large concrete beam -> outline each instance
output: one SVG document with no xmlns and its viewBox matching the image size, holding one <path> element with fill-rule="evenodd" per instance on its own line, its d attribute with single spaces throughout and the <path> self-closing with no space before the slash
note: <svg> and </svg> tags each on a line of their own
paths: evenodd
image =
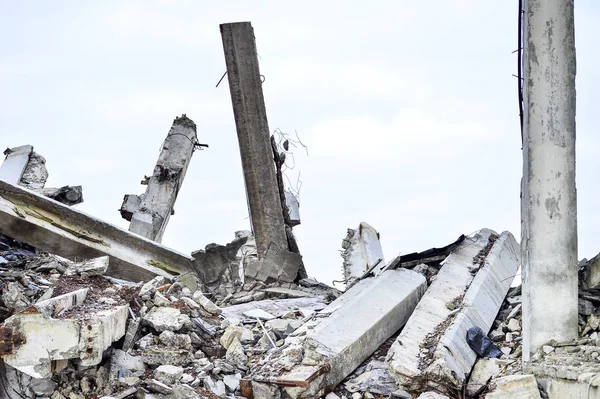
<svg viewBox="0 0 600 399">
<path fill-rule="evenodd" d="M 66 258 L 94 258 L 106 255 L 110 256 L 109 274 L 115 277 L 136 281 L 148 280 L 157 275 L 169 276 L 194 270 L 193 258 L 182 254 L 81 212 L 77 210 L 23 188 L 0 181 L 0 232 L 35 247 Z"/>
<path fill-rule="evenodd" d="M 261 260 L 271 245 L 281 249 L 288 249 L 282 209 L 276 177 L 267 118 L 264 100 L 253 28 L 249 22 L 220 24 L 228 78 L 237 131 L 250 215 L 253 231 L 256 238 L 258 256 Z"/>
<path fill-rule="evenodd" d="M 328 388 L 336 386 L 363 362 L 382 344 L 401 328 L 408 319 L 427 288 L 427 282 L 422 274 L 406 269 L 384 271 L 379 277 L 370 278 L 370 285 L 362 282 L 356 285 L 321 312 L 323 316 L 330 315 L 315 325 L 305 325 L 295 332 L 286 342 L 288 349 L 282 351 L 281 356 L 274 354 L 264 368 L 254 372 L 250 378 L 253 389 L 263 384 L 284 388 L 291 398 L 307 398 L 320 397 L 325 394 Z M 290 359 L 286 351 L 303 354 L 301 361 L 290 369 Z"/>
<path fill-rule="evenodd" d="M 519 266 L 519 245 L 510 233 L 504 232 L 499 237 L 489 230 L 482 230 L 472 239 L 465 240 L 456 251 L 449 256 L 434 281 L 388 353 L 388 363 L 390 372 L 404 389 L 412 391 L 419 391 L 427 388 L 449 393 L 461 389 L 476 360 L 476 354 L 469 347 L 466 340 L 467 330 L 476 325 L 485 331 L 489 331 Z"/>
<path fill-rule="evenodd" d="M 129 231 L 154 241 L 160 242 L 169 220 L 180 188 L 182 184 L 194 150 L 198 144 L 195 123 L 183 113 L 182 117 L 176 117 L 162 147 L 160 155 L 152 175 L 148 180 L 146 192 L 142 196 L 138 207 L 131 213 L 128 207 L 126 214 L 131 215 Z M 126 195 L 123 208 L 131 196 Z"/>
<path fill-rule="evenodd" d="M 573 0 L 525 0 L 524 59 L 524 131 L 522 197 L 521 207 L 522 213 L 523 309 L 523 360 L 528 361 L 541 345 L 550 340 L 567 341 L 578 338 L 577 217 L 575 171 L 575 114 L 576 100 L 575 85 L 576 65 L 575 60 Z"/>
</svg>

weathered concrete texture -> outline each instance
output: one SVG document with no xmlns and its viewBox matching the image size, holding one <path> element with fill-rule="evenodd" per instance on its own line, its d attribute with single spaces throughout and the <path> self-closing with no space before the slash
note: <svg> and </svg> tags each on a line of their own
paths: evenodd
<svg viewBox="0 0 600 399">
<path fill-rule="evenodd" d="M 7 319 L 3 328 L 10 331 L 11 345 L 4 346 L 2 356 L 6 364 L 35 378 L 50 378 L 56 368 L 55 361 L 77 358 L 83 367 L 101 363 L 103 351 L 125 334 L 125 327 L 128 314 L 128 305 L 116 306 L 94 311 L 91 318 L 85 312 L 63 317 L 67 311 L 85 303 L 88 292 L 87 288 L 40 302 Z"/>
<path fill-rule="evenodd" d="M 575 86 L 576 64 L 574 37 L 574 6 L 572 0 L 525 0 L 524 5 L 525 24 L 523 41 L 524 49 L 524 131 L 522 197 L 521 207 L 522 213 L 523 307 L 523 358 L 526 362 L 538 348 L 549 340 L 568 341 L 577 338 L 577 298 L 578 294 L 577 277 L 577 216 L 575 171 L 576 167 L 575 148 L 575 115 L 576 99 Z M 548 307 L 549 302 L 555 305 Z"/>
<path fill-rule="evenodd" d="M 476 355 L 469 347 L 466 341 L 466 332 L 470 327 L 479 326 L 485 331 L 489 330 L 502 303 L 519 265 L 518 254 L 518 245 L 511 233 L 505 232 L 499 237 L 492 230 L 483 229 L 473 237 L 466 240 L 445 260 L 442 268 L 387 355 L 390 371 L 404 389 L 418 391 L 427 387 L 444 392 L 450 392 L 461 388 L 476 359 Z"/>
<path fill-rule="evenodd" d="M 356 230 L 352 229 L 348 229 L 347 235 L 341 244 L 344 251 L 342 254 L 344 260 L 343 267 L 344 279 L 348 285 L 362 276 L 375 265 L 376 265 L 373 271 L 376 276 L 385 266 L 385 262 L 379 238 L 379 233 L 372 227 L 365 222 L 361 222 Z"/>
<path fill-rule="evenodd" d="M 29 189 L 35 190 L 36 189 L 43 189 L 48 177 L 48 172 L 45 165 L 46 161 L 45 158 L 35 152 L 31 152 L 27 165 L 18 184 Z"/>
<path fill-rule="evenodd" d="M 557 378 L 552 378 L 536 377 L 539 384 L 547 394 L 549 399 L 561 399 L 565 398 L 574 399 L 600 399 L 600 374 L 596 373 L 584 373 L 576 380 L 572 380 Z"/>
<path fill-rule="evenodd" d="M 226 245 L 210 244 L 206 246 L 204 250 L 200 250 L 192 252 L 192 256 L 195 260 L 195 264 L 197 273 L 203 282 L 208 285 L 225 281 L 243 283 L 243 281 L 240 277 L 240 266 L 237 254 L 243 246 L 247 243 L 249 235 L 242 235 Z"/>
<path fill-rule="evenodd" d="M 533 375 L 515 375 L 511 376 L 502 377 L 491 382 L 493 387 L 491 391 L 485 395 L 485 399 L 541 399 L 536 379 Z M 570 396 L 565 396 L 560 399 L 574 398 Z"/>
<path fill-rule="evenodd" d="M 260 280 L 268 283 L 276 281 L 289 282 L 293 282 L 297 279 L 302 263 L 302 258 L 300 254 L 288 251 L 287 249 L 276 249 L 271 245 L 268 250 L 262 258 L 256 262 L 250 263 L 246 266 L 245 272 L 245 276 L 256 280 Z"/>
<path fill-rule="evenodd" d="M 110 257 L 106 256 L 101 257 L 84 261 L 70 264 L 64 274 L 65 276 L 78 275 L 85 277 L 90 276 L 97 275 L 101 275 L 105 274 L 108 268 L 109 264 L 109 258 Z"/>
<path fill-rule="evenodd" d="M 25 146 L 16 147 L 12 149 L 8 148 L 3 152 L 6 157 L 4 161 L 0 166 L 0 180 L 12 184 L 18 184 L 20 181 L 29 161 L 29 157 L 33 152 L 33 146 L 29 145 L 23 145 Z"/>
<path fill-rule="evenodd" d="M 171 276 L 180 273 L 194 271 L 193 258 L 179 253 L 95 218 L 84 213 L 19 187 L 0 181 L 0 232 L 42 250 L 68 258 L 80 258 L 87 259 L 106 255 L 110 256 L 109 275 L 133 281 L 148 280 L 157 275 Z"/>
<path fill-rule="evenodd" d="M 377 277 L 373 277 L 372 283 L 354 296 L 313 328 L 309 327 L 305 328 L 306 338 L 303 343 L 303 356 L 300 363 L 278 377 L 274 384 L 294 388 L 285 388 L 288 395 L 294 398 L 310 398 L 324 395 L 326 389 L 337 385 L 376 350 L 384 342 L 402 327 L 425 292 L 427 284 L 425 279 L 421 274 L 405 269 L 387 271 Z M 297 340 L 300 335 L 297 330 L 293 339 Z M 254 376 L 255 381 L 260 381 L 261 376 Z"/>
<path fill-rule="evenodd" d="M 183 113 L 182 117 L 176 117 L 168 134 L 163 144 L 159 158 L 152 175 L 148 180 L 146 192 L 141 198 L 139 208 L 133 212 L 129 229 L 132 232 L 157 242 L 161 242 L 162 237 L 172 212 L 180 188 L 182 184 L 193 153 L 198 142 L 196 134 L 196 124 Z"/>
<path fill-rule="evenodd" d="M 275 172 L 275 168 L 268 125 L 253 29 L 249 22 L 220 24 L 230 90 L 235 118 L 251 221 L 256 239 L 258 257 L 262 258 L 273 244 L 278 249 L 288 249 L 281 204 Z"/>
</svg>

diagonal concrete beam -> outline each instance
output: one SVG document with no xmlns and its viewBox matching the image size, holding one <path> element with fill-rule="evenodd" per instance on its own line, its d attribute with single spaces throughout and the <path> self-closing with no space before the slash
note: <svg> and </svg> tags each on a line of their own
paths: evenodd
<svg viewBox="0 0 600 399">
<path fill-rule="evenodd" d="M 170 276 L 194 270 L 193 258 L 182 254 L 144 238 L 26 189 L 0 181 L 0 233 L 4 234 L 29 244 L 35 247 L 66 258 L 94 258 L 106 255 L 110 256 L 110 264 L 107 274 L 132 281 L 148 280 L 157 275 Z"/>
<path fill-rule="evenodd" d="M 427 388 L 449 393 L 461 389 L 476 360 L 476 354 L 470 348 L 466 340 L 466 333 L 469 328 L 477 326 L 485 331 L 489 331 L 519 266 L 519 245 L 510 232 L 505 232 L 498 236 L 489 230 L 482 230 L 472 239 L 466 239 L 457 250 L 448 257 L 439 273 L 394 344 L 388 354 L 388 367 L 391 373 L 403 388 L 412 391 L 420 391 Z"/>
</svg>

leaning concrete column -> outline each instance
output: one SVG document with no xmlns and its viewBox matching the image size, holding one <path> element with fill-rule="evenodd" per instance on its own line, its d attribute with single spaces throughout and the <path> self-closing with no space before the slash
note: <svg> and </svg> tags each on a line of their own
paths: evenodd
<svg viewBox="0 0 600 399">
<path fill-rule="evenodd" d="M 267 118 L 263 95 L 253 28 L 249 22 L 220 24 L 230 90 L 236 124 L 252 226 L 256 240 L 259 259 L 263 257 L 273 243 L 276 250 L 288 248 L 281 205 L 275 172 Z"/>
<path fill-rule="evenodd" d="M 550 340 L 565 341 L 577 338 L 578 331 L 577 240 L 577 223 L 575 169 L 575 82 L 576 66 L 575 61 L 573 0 L 525 0 L 524 59 L 524 132 L 522 198 L 522 242 L 521 246 L 523 265 L 523 360 L 528 361 L 530 357 L 541 345 Z"/>
<path fill-rule="evenodd" d="M 173 209 L 178 193 L 183 181 L 194 150 L 198 143 L 195 123 L 183 113 L 182 117 L 176 117 L 170 130 L 163 144 L 159 158 L 151 177 L 143 183 L 147 184 L 146 192 L 142 196 L 126 195 L 120 211 L 124 218 L 131 221 L 129 231 L 157 242 L 161 242 L 163 234 Z"/>
</svg>

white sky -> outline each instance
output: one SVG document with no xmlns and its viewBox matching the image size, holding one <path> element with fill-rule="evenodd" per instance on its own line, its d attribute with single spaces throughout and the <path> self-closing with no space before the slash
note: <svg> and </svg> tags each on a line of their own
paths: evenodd
<svg viewBox="0 0 600 399">
<path fill-rule="evenodd" d="M 124 194 L 144 192 L 139 180 L 152 172 L 158 152 L 175 116 L 185 113 L 197 123 L 199 140 L 211 147 L 195 154 L 162 243 L 187 254 L 212 242 L 231 242 L 235 230 L 249 229 L 239 150 L 227 81 L 214 88 L 225 69 L 219 23 L 251 21 L 255 30 L 270 128 L 298 134 L 308 148 L 308 157 L 298 150 L 291 180 L 301 170 L 301 225 L 296 230 L 309 274 L 327 283 L 341 277 L 340 243 L 347 229 L 365 220 L 380 232 L 387 262 L 396 255 L 444 245 L 461 235 L 486 227 L 520 236 L 519 188 L 522 163 L 518 115 L 516 71 L 517 1 L 438 0 L 425 2 L 405 1 L 226 1 L 0 1 L 0 137 L 5 148 L 31 143 L 46 159 L 50 175 L 48 186 L 83 184 L 85 201 L 78 209 L 126 228 L 127 224 L 117 212 Z M 600 249 L 599 157 L 598 62 L 600 7 L 595 0 L 577 0 L 576 5 L 579 237 L 579 257 L 593 257 Z"/>
</svg>

